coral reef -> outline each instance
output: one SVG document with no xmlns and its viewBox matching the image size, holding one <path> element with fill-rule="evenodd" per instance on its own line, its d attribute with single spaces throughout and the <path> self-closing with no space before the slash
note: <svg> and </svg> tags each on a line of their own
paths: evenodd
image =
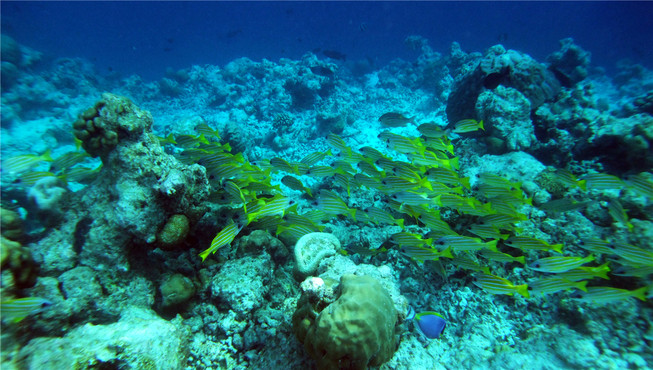
<svg viewBox="0 0 653 370">
<path fill-rule="evenodd" d="M 22 44 L 14 82 L 2 95 L 3 168 L 7 157 L 35 161 L 29 170 L 8 177 L 2 170 L 2 298 L 27 297 L 52 304 L 28 314 L 20 325 L 3 324 L 2 368 L 261 368 L 261 369 L 331 367 L 450 368 L 643 368 L 653 361 L 651 347 L 641 344 L 650 337 L 651 299 L 641 294 L 652 283 L 647 257 L 653 247 L 651 117 L 648 104 L 653 75 L 646 67 L 621 62 L 614 80 L 590 63 L 589 54 L 569 39 L 543 63 L 497 44 L 484 53 L 465 53 L 455 42 L 447 55 L 429 47 L 428 39 L 411 35 L 404 40 L 415 60 L 397 59 L 378 67 L 374 59 L 340 61 L 319 58 L 320 51 L 305 54 L 300 60 L 254 61 L 243 57 L 223 66 L 199 64 L 177 71 L 170 70 L 161 81 L 147 81 L 137 75 L 104 77 L 82 58 L 43 59 Z M 562 291 L 541 292 L 542 282 L 556 281 L 532 268 L 532 262 L 553 254 L 568 262 L 593 254 L 595 260 L 573 272 L 586 274 L 580 282 L 557 281 Z M 416 312 L 438 312 L 448 322 L 446 331 L 436 340 L 426 339 L 407 318 L 409 304 Z M 511 285 L 530 286 L 531 298 L 505 294 L 479 285 L 479 276 L 491 273 L 512 295 Z M 459 118 L 484 119 L 486 130 L 456 135 L 445 127 Z M 379 127 L 379 117 L 393 111 L 415 118 L 401 127 Z M 618 288 L 622 298 L 602 303 L 590 292 Z M 215 245 L 214 253 L 202 260 L 198 252 Z M 48 223 L 47 217 L 35 217 L 53 212 L 57 224 Z M 50 148 L 54 161 L 40 155 Z"/>
<path fill-rule="evenodd" d="M 20 240 L 24 235 L 23 222 L 19 214 L 9 209 L 0 208 L 0 229 L 3 237 L 12 240 Z"/>
<path fill-rule="evenodd" d="M 560 91 L 560 85 L 552 72 L 526 54 L 513 50 L 506 50 L 502 45 L 495 45 L 487 50 L 482 57 L 474 60 L 474 67 L 457 75 L 447 102 L 446 112 L 449 122 L 454 123 L 462 119 L 475 118 L 475 107 L 478 96 L 485 90 L 493 90 L 500 85 L 513 88 L 518 91 L 529 100 L 532 110 L 536 109 L 546 101 L 552 99 Z"/>
<path fill-rule="evenodd" d="M 162 282 L 159 289 L 162 297 L 162 308 L 168 308 L 181 305 L 189 301 L 195 295 L 195 288 L 193 282 L 187 277 L 178 273 L 169 276 Z"/>
<path fill-rule="evenodd" d="M 185 363 L 185 356 L 189 335 L 188 329 L 183 326 L 180 319 L 175 319 L 170 322 L 159 318 L 153 311 L 137 308 L 126 309 L 118 322 L 108 325 L 98 325 L 88 324 L 74 329 L 61 338 L 52 338 L 44 337 L 34 339 L 21 349 L 16 360 L 17 365 L 23 368 L 56 369 L 67 369 L 101 367 L 125 367 L 137 369 L 151 369 L 182 368 Z"/>
<path fill-rule="evenodd" d="M 160 247 L 164 249 L 173 249 L 179 246 L 186 238 L 188 234 L 190 226 L 188 218 L 182 214 L 174 214 L 167 220 L 162 229 L 157 235 L 157 242 Z"/>
<path fill-rule="evenodd" d="M 27 195 L 29 200 L 33 202 L 36 208 L 38 216 L 42 219 L 45 224 L 49 225 L 53 225 L 59 222 L 65 210 L 66 196 L 68 190 L 63 182 L 59 179 L 55 177 L 46 177 L 37 181 L 30 189 Z"/>
<path fill-rule="evenodd" d="M 32 256 L 30 249 L 21 245 L 19 242 L 7 239 L 3 235 L 0 239 L 0 267 L 3 273 L 2 286 L 4 295 L 8 294 L 4 290 L 8 288 L 14 288 L 23 289 L 33 286 L 36 282 L 37 277 L 39 273 L 39 268 Z M 9 279 L 5 279 L 4 274 L 5 271 L 10 272 L 12 277 L 11 281 L 13 284 L 8 282 Z"/>
<path fill-rule="evenodd" d="M 560 41 L 561 50 L 555 52 L 546 57 L 549 64 L 549 68 L 564 87 L 570 87 L 586 78 L 588 74 L 588 70 L 591 60 L 591 54 L 575 44 L 572 38 L 565 38 Z"/>
<path fill-rule="evenodd" d="M 511 151 L 529 149 L 536 140 L 533 127 L 530 117 L 530 113 L 531 109 L 529 100 L 517 90 L 513 88 L 499 86 L 492 90 L 487 90 L 479 95 L 476 104 L 476 116 L 483 120 L 485 124 L 487 134 L 494 138 L 502 140 L 505 144 L 506 148 Z"/>
<path fill-rule="evenodd" d="M 325 258 L 334 255 L 340 247 L 340 243 L 337 237 L 328 233 L 310 233 L 301 237 L 297 242 L 294 248 L 294 255 L 297 271 L 299 275 L 304 277 L 315 273 L 320 262 Z"/>
<path fill-rule="evenodd" d="M 395 334 L 395 326 L 397 322 L 397 314 L 390 296 L 376 280 L 367 276 L 343 275 L 340 281 L 340 294 L 335 301 L 318 312 L 313 311 L 306 317 L 301 317 L 307 311 L 302 309 L 302 305 L 313 305 L 307 297 L 300 298 L 296 315 L 293 319 L 295 333 L 304 345 L 307 351 L 316 361 L 319 369 L 365 369 L 369 366 L 379 366 L 391 358 L 397 348 L 397 338 Z"/>
</svg>

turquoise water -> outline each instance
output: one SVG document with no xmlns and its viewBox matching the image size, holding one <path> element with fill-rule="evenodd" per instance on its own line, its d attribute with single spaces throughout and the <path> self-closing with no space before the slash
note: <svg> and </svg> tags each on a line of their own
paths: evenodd
<svg viewBox="0 0 653 370">
<path fill-rule="evenodd" d="M 124 368 L 140 369 L 331 368 L 600 368 L 648 368 L 653 361 L 651 292 L 653 269 L 653 81 L 648 3 L 219 3 L 6 3 L 2 4 L 1 200 L 2 204 L 2 366 L 9 369 Z"/>
</svg>

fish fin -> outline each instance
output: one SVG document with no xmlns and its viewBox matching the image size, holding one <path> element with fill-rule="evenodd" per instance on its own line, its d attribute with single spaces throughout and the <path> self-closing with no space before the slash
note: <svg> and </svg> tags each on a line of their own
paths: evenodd
<svg viewBox="0 0 653 370">
<path fill-rule="evenodd" d="M 515 261 L 521 263 L 523 265 L 525 265 L 525 257 L 523 256 L 519 256 L 521 257 L 517 257 L 516 256 Z"/>
<path fill-rule="evenodd" d="M 498 240 L 496 239 L 489 241 L 485 243 L 487 249 L 494 251 L 498 251 L 496 245 L 497 247 Z"/>
<path fill-rule="evenodd" d="M 47 149 L 41 156 L 41 159 L 45 161 L 52 162 L 53 160 L 53 158 L 51 156 L 51 149 Z"/>
<path fill-rule="evenodd" d="M 395 223 L 401 228 L 404 229 L 404 219 L 395 219 Z"/>
<path fill-rule="evenodd" d="M 548 247 L 552 248 L 550 249 L 558 253 L 562 254 L 562 252 L 563 244 L 555 244 Z"/>
<path fill-rule="evenodd" d="M 206 261 L 205 260 L 211 252 L 210 248 L 200 253 L 199 255 L 202 259 L 202 262 Z"/>
<path fill-rule="evenodd" d="M 587 292 L 587 290 L 586 286 L 588 282 L 589 281 L 580 281 L 575 287 L 578 289 L 584 291 L 582 292 Z"/>
<path fill-rule="evenodd" d="M 454 258 L 451 252 L 451 247 L 449 247 L 444 250 L 445 251 L 440 252 L 439 257 L 443 257 L 447 258 L 452 259 Z"/>
<path fill-rule="evenodd" d="M 634 297 L 642 301 L 647 301 L 646 294 L 648 287 L 642 287 L 631 292 L 633 297 Z"/>
<path fill-rule="evenodd" d="M 516 292 L 526 298 L 530 298 L 530 294 L 529 293 L 527 284 L 521 284 L 523 285 L 519 285 L 515 286 L 516 290 Z"/>
</svg>

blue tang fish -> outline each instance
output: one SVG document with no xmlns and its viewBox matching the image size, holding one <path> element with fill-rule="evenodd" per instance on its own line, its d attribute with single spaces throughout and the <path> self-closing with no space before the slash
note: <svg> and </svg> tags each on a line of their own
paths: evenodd
<svg viewBox="0 0 653 370">
<path fill-rule="evenodd" d="M 413 308 L 409 306 L 409 311 L 407 316 L 407 320 L 414 319 L 417 325 L 420 330 L 427 338 L 431 339 L 435 339 L 439 337 L 445 329 L 446 325 L 446 321 L 444 317 L 436 312 L 428 311 L 423 312 L 416 314 Z"/>
</svg>

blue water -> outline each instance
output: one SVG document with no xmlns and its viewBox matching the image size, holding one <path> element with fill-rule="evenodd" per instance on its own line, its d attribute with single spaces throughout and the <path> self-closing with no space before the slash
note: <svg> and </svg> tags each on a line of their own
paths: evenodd
<svg viewBox="0 0 653 370">
<path fill-rule="evenodd" d="M 403 46 L 407 35 L 420 35 L 428 39 L 435 50 L 445 55 L 453 41 L 459 42 L 465 51 L 482 51 L 497 43 L 529 54 L 541 61 L 552 51 L 558 49 L 558 40 L 570 36 L 586 50 L 591 51 L 593 64 L 613 72 L 616 61 L 626 58 L 649 67 L 653 66 L 653 3 L 647 2 L 309 2 L 31 2 L 2 2 L 2 33 L 10 35 L 24 44 L 53 56 L 76 56 L 88 58 L 103 72 L 115 71 L 121 74 L 138 74 L 147 79 L 158 79 L 164 75 L 166 68 L 180 69 L 196 64 L 224 64 L 236 58 L 245 56 L 255 60 L 287 58 L 298 59 L 307 51 L 334 50 L 347 56 L 347 60 L 367 59 L 381 67 L 395 58 L 414 59 L 419 53 Z"/>
</svg>

